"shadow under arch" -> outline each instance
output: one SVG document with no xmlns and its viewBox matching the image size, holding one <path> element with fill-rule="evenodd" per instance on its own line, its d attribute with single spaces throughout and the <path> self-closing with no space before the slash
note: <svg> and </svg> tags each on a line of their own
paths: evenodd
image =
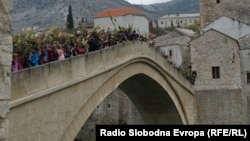
<svg viewBox="0 0 250 141">
<path fill-rule="evenodd" d="M 142 81 L 148 80 L 151 81 L 148 85 L 154 81 L 155 88 L 152 96 L 158 97 L 158 100 L 162 101 L 157 103 L 156 98 L 150 98 L 147 100 L 152 100 L 156 102 L 147 103 L 145 104 L 146 101 L 137 103 L 145 103 L 143 104 L 149 108 L 140 108 L 141 112 L 146 124 L 187 124 L 189 123 L 186 111 L 187 111 L 186 107 L 190 107 L 190 105 L 183 104 L 177 93 L 174 86 L 170 82 L 171 77 L 164 71 L 161 67 L 157 66 L 155 62 L 149 59 L 141 58 L 137 58 L 126 63 L 120 66 L 118 71 L 116 67 L 115 71 L 109 70 L 109 73 L 113 74 L 97 89 L 82 107 L 71 122 L 71 124 L 64 131 L 64 133 L 60 141 L 70 141 L 74 139 L 81 128 L 85 123 L 91 114 L 100 103 L 114 90 L 119 87 L 126 93 L 130 93 L 128 96 L 135 102 L 140 100 L 139 98 L 135 101 L 136 97 L 132 97 L 134 92 L 126 88 L 131 81 L 140 77 L 144 78 Z M 150 112 L 150 110 L 155 110 L 156 107 L 158 107 L 158 112 L 155 112 L 153 115 L 146 117 Z M 148 106 L 153 103 L 163 104 L 165 107 L 158 106 L 155 104 L 155 106 Z M 165 115 L 160 118 L 158 117 L 160 113 L 163 115 Z M 169 110 L 169 112 L 163 111 L 164 110 Z M 177 107 L 172 109 L 169 107 Z M 187 92 L 188 96 L 191 94 Z M 82 123 L 80 126 L 79 122 Z M 144 88 L 148 86 L 143 86 Z M 162 87 L 161 89 L 160 84 Z"/>
<path fill-rule="evenodd" d="M 131 77 L 122 83 L 119 87 L 122 91 L 126 93 L 126 94 L 134 104 L 140 113 L 146 125 L 147 124 L 183 124 L 179 113 L 173 101 L 165 89 L 163 88 L 155 81 L 146 75 L 144 74 L 138 74 Z"/>
</svg>

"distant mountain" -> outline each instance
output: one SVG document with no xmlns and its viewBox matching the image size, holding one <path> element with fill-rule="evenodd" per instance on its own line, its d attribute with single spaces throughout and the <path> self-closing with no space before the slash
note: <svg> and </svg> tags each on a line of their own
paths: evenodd
<svg viewBox="0 0 250 141">
<path fill-rule="evenodd" d="M 200 11 L 200 7 L 199 2 L 201 0 L 172 0 L 172 1 L 164 3 L 148 5 L 144 5 L 140 6 L 141 8 L 146 9 L 153 12 L 170 13 L 174 14 L 179 13 L 193 13 L 198 12 Z"/>
<path fill-rule="evenodd" d="M 72 11 L 74 19 L 76 23 L 84 17 L 88 22 L 93 22 L 93 17 L 98 13 L 106 9 L 118 8 L 125 7 L 136 7 L 142 10 L 145 14 L 150 20 L 157 20 L 161 16 L 168 13 L 186 13 L 199 12 L 199 0 L 175 0 L 165 3 L 160 4 L 144 5 L 133 5 L 123 0 L 13 0 L 14 5 L 13 12 L 12 22 L 13 28 L 13 33 L 19 32 L 24 28 L 29 27 L 33 27 L 44 28 L 49 27 L 53 25 L 64 26 L 68 12 L 69 5 L 73 6 L 72 7 Z"/>
</svg>

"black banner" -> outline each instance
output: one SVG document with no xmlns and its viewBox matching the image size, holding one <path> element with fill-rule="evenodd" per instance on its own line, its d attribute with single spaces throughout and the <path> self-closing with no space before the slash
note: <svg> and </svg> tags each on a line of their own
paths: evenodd
<svg viewBox="0 0 250 141">
<path fill-rule="evenodd" d="M 228 139 L 236 141 L 249 141 L 250 139 L 248 133 L 250 133 L 250 125 L 96 125 L 96 141 L 101 141 L 106 140 L 110 141 L 122 139 L 137 140 L 145 139 L 162 140 L 175 139 L 177 140 L 182 139 L 186 141 L 215 141 L 224 140 Z"/>
</svg>

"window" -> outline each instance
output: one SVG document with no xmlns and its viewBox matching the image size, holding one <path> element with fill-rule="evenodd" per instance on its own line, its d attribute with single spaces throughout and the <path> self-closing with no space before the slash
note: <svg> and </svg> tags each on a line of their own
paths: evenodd
<svg viewBox="0 0 250 141">
<path fill-rule="evenodd" d="M 172 50 L 169 50 L 169 56 L 172 57 Z"/>
<path fill-rule="evenodd" d="M 217 2 L 218 5 L 220 2 L 220 0 L 216 0 Z"/>
<path fill-rule="evenodd" d="M 250 72 L 247 72 L 247 83 L 250 84 Z"/>
<path fill-rule="evenodd" d="M 212 67 L 212 78 L 215 79 L 219 79 L 220 77 L 220 67 L 216 66 L 217 67 Z"/>
</svg>

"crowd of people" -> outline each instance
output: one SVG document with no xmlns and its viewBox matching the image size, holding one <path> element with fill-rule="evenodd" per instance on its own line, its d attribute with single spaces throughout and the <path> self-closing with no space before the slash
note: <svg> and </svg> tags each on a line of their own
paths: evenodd
<svg viewBox="0 0 250 141">
<path fill-rule="evenodd" d="M 75 31 L 64 31 L 57 27 L 53 27 L 47 31 L 36 31 L 33 29 L 29 28 L 13 36 L 13 55 L 11 71 L 13 72 L 18 71 L 23 69 L 40 65 L 55 61 L 61 60 L 79 55 L 109 47 L 126 41 L 141 40 L 147 41 L 147 38 L 141 35 L 137 34 L 135 30 L 119 27 L 119 29 L 111 32 L 106 31 L 100 27 L 95 27 L 90 33 L 86 28 L 79 29 Z"/>
<path fill-rule="evenodd" d="M 75 56 L 102 49 L 110 47 L 123 42 L 136 40 L 147 41 L 148 39 L 141 35 L 136 33 L 134 30 L 119 27 L 119 29 L 111 32 L 106 31 L 102 28 L 98 27 L 93 28 L 92 32 L 88 32 L 85 28 L 79 29 L 75 31 L 64 31 L 57 27 L 53 27 L 47 31 L 36 31 L 33 29 L 27 29 L 13 36 L 13 54 L 11 71 L 13 72 L 23 70 L 23 69 L 37 66 L 56 61 L 64 60 L 66 58 L 70 58 Z M 191 84 L 194 84 L 195 79 L 196 75 L 191 74 L 191 72 L 186 69 L 175 68 L 179 71 L 189 80 Z M 150 42 L 150 46 L 153 48 L 154 44 Z"/>
</svg>

